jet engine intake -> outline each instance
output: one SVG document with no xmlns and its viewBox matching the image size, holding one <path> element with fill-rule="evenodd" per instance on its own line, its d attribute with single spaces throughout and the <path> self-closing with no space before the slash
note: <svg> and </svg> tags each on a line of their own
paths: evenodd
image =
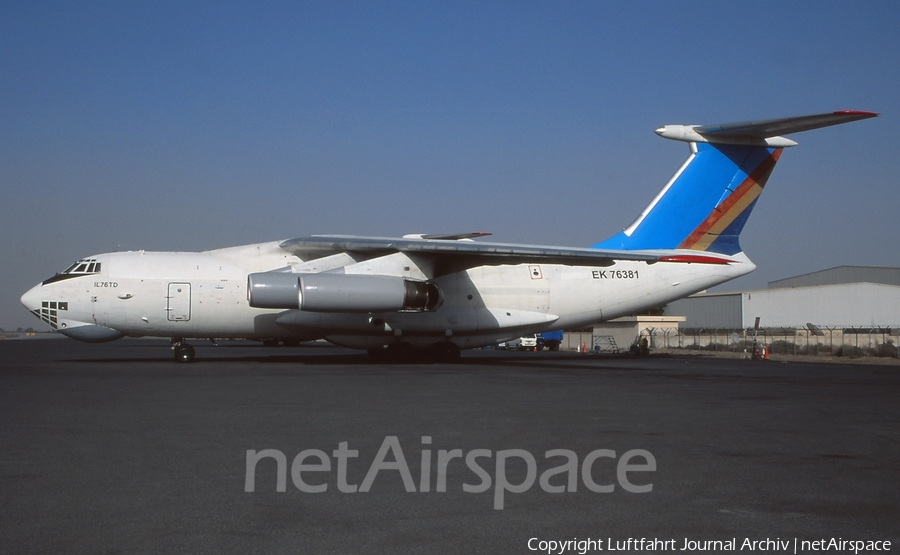
<svg viewBox="0 0 900 555">
<path fill-rule="evenodd" d="M 413 311 L 431 311 L 440 306 L 442 299 L 440 290 L 434 283 L 410 280 L 395 276 L 382 276 L 343 274 L 302 274 L 266 272 L 248 275 L 248 300 L 251 307 L 277 309 L 298 309 L 314 312 L 364 312 Z"/>
</svg>

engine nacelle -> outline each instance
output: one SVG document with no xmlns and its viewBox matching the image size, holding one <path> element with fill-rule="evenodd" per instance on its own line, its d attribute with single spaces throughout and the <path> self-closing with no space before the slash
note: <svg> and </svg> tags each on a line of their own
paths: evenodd
<svg viewBox="0 0 900 555">
<path fill-rule="evenodd" d="M 305 274 L 267 272 L 250 274 L 248 278 L 248 300 L 251 307 L 275 309 L 298 309 L 314 312 L 358 312 L 427 311 L 436 309 L 442 302 L 440 290 L 434 283 L 410 280 L 394 276 L 382 276 L 343 274 Z"/>
</svg>

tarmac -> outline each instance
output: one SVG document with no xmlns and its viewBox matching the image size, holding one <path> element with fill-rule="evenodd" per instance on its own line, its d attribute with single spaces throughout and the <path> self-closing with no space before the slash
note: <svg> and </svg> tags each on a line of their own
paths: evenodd
<svg viewBox="0 0 900 555">
<path fill-rule="evenodd" d="M 467 350 L 458 363 L 379 364 L 354 351 L 314 344 L 268 349 L 249 342 L 196 343 L 198 360 L 191 364 L 176 364 L 166 342 L 131 339 L 93 346 L 72 341 L 0 340 L 0 553 L 520 553 L 639 552 L 637 539 L 658 540 L 654 552 L 680 550 L 687 540 L 697 550 L 740 551 L 745 541 L 767 541 L 771 552 L 814 552 L 812 541 L 889 541 L 892 552 L 900 548 L 900 366 L 810 361 L 762 361 L 663 354 L 646 357 Z"/>
</svg>

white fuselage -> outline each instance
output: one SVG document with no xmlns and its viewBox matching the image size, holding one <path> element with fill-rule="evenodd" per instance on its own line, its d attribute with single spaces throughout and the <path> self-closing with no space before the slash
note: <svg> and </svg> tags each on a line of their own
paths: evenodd
<svg viewBox="0 0 900 555">
<path fill-rule="evenodd" d="M 124 336 L 157 336 L 174 338 L 325 339 L 340 345 L 357 348 L 372 348 L 401 340 L 422 348 L 443 341 L 451 341 L 463 349 L 481 346 L 540 331 L 577 328 L 655 307 L 746 274 L 756 267 L 742 254 L 729 257 L 730 263 L 720 264 L 619 261 L 608 267 L 573 266 L 550 264 L 480 266 L 433 277 L 433 269 L 414 255 L 399 253 L 360 260 L 343 253 L 305 261 L 279 247 L 278 241 L 196 253 L 180 252 L 128 252 L 100 254 L 90 258 L 100 264 L 98 273 L 53 278 L 27 292 L 21 301 L 58 331 L 82 340 L 104 340 Z M 433 311 L 353 312 L 311 312 L 302 310 L 252 308 L 248 301 L 248 274 L 281 270 L 297 273 L 332 273 L 397 276 L 415 280 L 428 279 L 439 287 L 443 302 Z"/>
</svg>

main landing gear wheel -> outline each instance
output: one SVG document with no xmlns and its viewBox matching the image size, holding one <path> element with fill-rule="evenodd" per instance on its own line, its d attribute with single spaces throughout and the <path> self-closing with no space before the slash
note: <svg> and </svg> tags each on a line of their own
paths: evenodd
<svg viewBox="0 0 900 555">
<path fill-rule="evenodd" d="M 461 352 L 459 346 L 452 342 L 444 342 L 435 344 L 431 348 L 430 353 L 433 359 L 440 362 L 451 362 L 459 359 Z"/>
<path fill-rule="evenodd" d="M 185 363 L 193 362 L 195 355 L 195 350 L 191 345 L 184 343 L 173 346 L 174 358 L 176 362 Z"/>
<path fill-rule="evenodd" d="M 385 350 L 386 352 L 387 359 L 393 362 L 400 363 L 411 363 L 415 358 L 415 350 L 411 344 L 406 342 L 396 342 L 388 345 Z"/>
</svg>

